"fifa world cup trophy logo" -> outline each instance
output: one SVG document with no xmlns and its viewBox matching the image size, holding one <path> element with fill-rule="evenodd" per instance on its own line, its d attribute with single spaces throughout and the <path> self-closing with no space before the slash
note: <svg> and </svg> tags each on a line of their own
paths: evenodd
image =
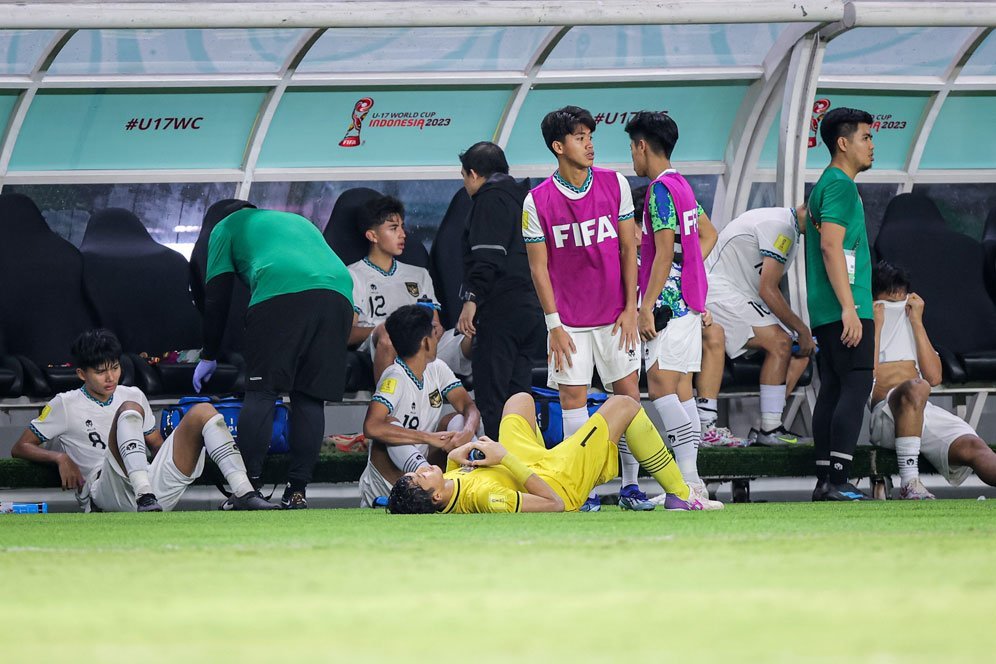
<svg viewBox="0 0 996 664">
<path fill-rule="evenodd" d="M 362 128 L 362 124 L 367 114 L 374 104 L 374 100 L 369 97 L 363 97 L 357 101 L 352 112 L 351 122 L 343 139 L 339 142 L 339 146 L 344 147 L 355 147 L 360 145 L 360 133 Z"/>
<path fill-rule="evenodd" d="M 832 104 L 828 98 L 819 99 L 814 102 L 808 141 L 808 147 L 813 148 L 817 146 L 818 142 L 818 135 L 819 125 L 822 119 Z"/>
</svg>

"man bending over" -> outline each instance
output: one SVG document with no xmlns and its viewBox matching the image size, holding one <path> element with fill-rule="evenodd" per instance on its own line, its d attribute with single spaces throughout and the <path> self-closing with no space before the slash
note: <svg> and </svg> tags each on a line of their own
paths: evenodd
<svg viewBox="0 0 996 664">
<path fill-rule="evenodd" d="M 931 387 L 940 383 L 942 376 L 941 362 L 929 339 L 923 323 L 924 300 L 910 290 L 910 280 L 906 271 L 881 260 L 876 266 L 872 277 L 876 356 L 875 377 L 871 400 L 870 440 L 874 444 L 896 450 L 901 482 L 901 499 L 922 500 L 934 498 L 919 479 L 918 458 L 921 452 L 951 485 L 959 485 L 974 471 L 987 484 L 996 486 L 996 454 L 963 419 L 929 402 Z"/>
<path fill-rule="evenodd" d="M 499 433 L 500 443 L 485 437 L 451 450 L 445 474 L 436 466 L 425 466 L 398 479 L 390 495 L 388 509 L 396 514 L 507 512 L 550 512 L 577 511 L 584 503 L 593 487 L 617 477 L 619 463 L 617 441 L 625 435 L 630 451 L 667 493 L 666 510 L 702 510 L 702 505 L 691 492 L 656 429 L 637 400 L 624 395 L 614 395 L 573 434 L 551 450 L 546 449 L 535 419 L 535 403 L 529 394 L 519 393 L 506 402 Z"/>
</svg>

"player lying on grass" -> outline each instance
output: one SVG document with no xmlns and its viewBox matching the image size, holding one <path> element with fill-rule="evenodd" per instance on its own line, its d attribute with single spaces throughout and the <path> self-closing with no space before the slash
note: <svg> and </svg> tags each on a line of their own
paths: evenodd
<svg viewBox="0 0 996 664">
<path fill-rule="evenodd" d="M 369 447 L 367 465 L 360 479 L 361 507 L 372 507 L 376 498 L 388 495 L 399 476 L 430 464 L 426 459 L 431 447 L 441 450 L 440 455 L 472 440 L 480 422 L 478 409 L 462 383 L 445 363 L 437 358 L 437 336 L 434 331 L 434 310 L 430 304 L 401 306 L 387 318 L 384 328 L 399 356 L 384 372 L 368 407 L 364 423 L 364 435 L 372 441 Z M 457 415 L 441 418 L 444 399 L 456 409 Z"/>
<path fill-rule="evenodd" d="M 205 449 L 218 466 L 233 490 L 233 496 L 225 505 L 227 509 L 250 510 L 272 509 L 277 507 L 262 498 L 249 481 L 242 457 L 222 416 L 210 404 L 198 403 L 183 418 L 174 432 L 164 442 L 156 426 L 152 410 L 145 395 L 137 387 L 119 386 L 121 346 L 115 336 L 106 329 L 84 332 L 75 342 L 72 351 L 77 374 L 84 383 L 80 388 L 56 395 L 30 424 L 11 450 L 12 457 L 58 466 L 63 490 L 75 490 L 81 507 L 86 511 L 170 511 L 175 507 L 185 490 L 203 472 Z M 54 451 L 48 443 L 57 439 L 65 452 Z M 147 458 L 147 449 L 156 455 L 150 464 Z"/>
<path fill-rule="evenodd" d="M 875 381 L 871 397 L 870 439 L 871 443 L 896 450 L 901 481 L 901 499 L 921 500 L 934 498 L 919 479 L 918 458 L 921 452 L 950 484 L 959 485 L 974 471 L 987 484 L 996 486 L 996 454 L 963 419 L 929 402 L 931 387 L 941 383 L 942 369 L 940 360 L 932 346 L 923 323 L 924 300 L 910 290 L 910 278 L 906 271 L 881 260 L 875 267 L 872 278 L 873 306 L 875 329 Z"/>
<path fill-rule="evenodd" d="M 551 450 L 546 449 L 535 419 L 535 402 L 529 394 L 521 393 L 510 397 L 504 408 L 498 442 L 485 437 L 450 451 L 446 473 L 436 466 L 425 466 L 398 479 L 389 497 L 388 511 L 397 514 L 507 512 L 547 512 L 578 511 L 594 487 L 615 478 L 618 473 L 618 441 L 624 434 L 630 449 L 639 462 L 666 491 L 665 510 L 702 510 L 702 504 L 693 495 L 653 424 L 637 401 L 625 395 L 613 396 L 576 432 Z"/>
</svg>

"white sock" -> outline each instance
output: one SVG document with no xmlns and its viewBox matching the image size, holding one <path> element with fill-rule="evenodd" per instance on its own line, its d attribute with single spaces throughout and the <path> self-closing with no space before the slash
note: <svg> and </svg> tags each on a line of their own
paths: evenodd
<svg viewBox="0 0 996 664">
<path fill-rule="evenodd" d="M 909 436 L 895 438 L 895 445 L 901 483 L 904 485 L 914 478 L 918 477 L 918 460 L 921 444 L 921 437 L 917 436 Z"/>
<path fill-rule="evenodd" d="M 152 493 L 148 472 L 148 466 L 147 451 L 143 429 L 144 417 L 142 413 L 134 410 L 126 410 L 117 417 L 116 441 L 123 465 L 136 496 Z"/>
<path fill-rule="evenodd" d="M 695 400 L 698 417 L 702 430 L 714 425 L 718 418 L 718 400 L 709 398 L 699 398 Z"/>
<path fill-rule="evenodd" d="M 622 483 L 622 488 L 633 484 L 638 485 L 638 476 L 640 465 L 633 455 L 629 450 L 625 436 L 621 436 L 618 444 L 620 455 L 620 464 Z"/>
<path fill-rule="evenodd" d="M 786 384 L 770 385 L 760 384 L 760 393 L 761 429 L 764 431 L 771 431 L 783 425 L 782 416 L 786 403 Z"/>
<path fill-rule="evenodd" d="M 701 423 L 697 415 L 697 406 L 694 399 L 690 399 L 681 403 L 689 418 L 689 422 L 691 426 L 694 437 L 695 461 L 694 471 L 695 477 L 690 480 L 686 480 L 686 483 L 690 481 L 700 481 L 697 469 L 697 453 L 701 443 Z"/>
<path fill-rule="evenodd" d="M 572 409 L 562 409 L 562 416 L 563 440 L 577 432 L 590 417 L 586 407 Z M 593 489 L 588 498 L 595 498 L 597 495 Z"/>
<path fill-rule="evenodd" d="M 590 417 L 586 407 L 572 409 L 563 409 L 563 440 L 577 432 Z"/>
<path fill-rule="evenodd" d="M 686 483 L 699 482 L 697 467 L 697 446 L 700 433 L 693 429 L 691 419 L 676 394 L 670 394 L 652 401 L 654 406 L 661 418 L 666 429 L 666 439 Z M 697 415 L 694 419 L 698 422 Z"/>
<path fill-rule="evenodd" d="M 389 457 L 396 467 L 404 473 L 414 472 L 420 467 L 429 465 L 426 459 L 423 455 L 419 446 L 413 445 L 386 445 Z"/>
<path fill-rule="evenodd" d="M 226 479 L 234 495 L 240 497 L 252 492 L 254 488 L 248 477 L 242 456 L 222 415 L 217 413 L 207 421 L 202 429 L 202 435 L 206 452 L 218 467 Z"/>
</svg>

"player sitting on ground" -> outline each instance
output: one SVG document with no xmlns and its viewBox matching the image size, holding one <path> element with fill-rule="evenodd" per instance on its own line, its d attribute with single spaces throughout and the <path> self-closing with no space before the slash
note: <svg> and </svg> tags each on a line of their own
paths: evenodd
<svg viewBox="0 0 996 664">
<path fill-rule="evenodd" d="M 871 397 L 870 441 L 874 444 L 896 450 L 901 482 L 901 499 L 921 500 L 934 498 L 919 479 L 918 458 L 921 452 L 949 483 L 958 486 L 973 470 L 987 484 L 996 486 L 996 454 L 963 419 L 929 402 L 931 387 L 940 383 L 942 376 L 941 362 L 929 339 L 923 323 L 924 300 L 910 290 L 910 280 L 906 271 L 881 260 L 874 268 L 872 283 L 876 357 L 875 380 Z"/>
<path fill-rule="evenodd" d="M 370 441 L 367 465 L 360 479 L 361 507 L 372 507 L 377 497 L 388 497 L 395 482 L 406 472 L 411 472 L 429 464 L 426 459 L 431 447 L 447 452 L 472 440 L 480 421 L 478 409 L 462 384 L 442 361 L 436 359 L 437 338 L 434 332 L 431 305 L 405 305 L 388 316 L 385 327 L 399 356 L 392 365 L 385 370 L 369 405 L 364 423 L 364 434 Z M 444 399 L 454 407 L 458 413 L 441 418 Z"/>
<path fill-rule="evenodd" d="M 792 310 L 779 289 L 780 280 L 794 260 L 805 224 L 806 208 L 801 205 L 794 208 L 762 208 L 748 211 L 727 224 L 719 234 L 716 246 L 706 262 L 709 286 L 707 306 L 715 321 L 722 327 L 725 337 L 725 354 L 732 359 L 757 351 L 765 352 L 760 375 L 760 427 L 750 431 L 748 438 L 754 444 L 776 446 L 800 443 L 800 436 L 784 428 L 782 417 L 787 398 L 804 370 L 815 345 L 810 329 Z M 699 374 L 697 405 L 704 425 L 709 418 L 715 423 L 717 397 L 722 377 L 722 362 L 717 362 L 715 375 Z M 793 332 L 798 338 L 798 357 L 792 358 Z"/>
<path fill-rule="evenodd" d="M 349 346 L 359 345 L 359 350 L 370 352 L 374 365 L 374 377 L 376 382 L 397 356 L 383 325 L 388 316 L 401 306 L 414 304 L 422 298 L 428 298 L 439 311 L 430 274 L 426 269 L 397 261 L 404 249 L 406 240 L 404 225 L 405 211 L 403 204 L 395 197 L 383 196 L 368 202 L 361 216 L 360 230 L 370 245 L 368 256 L 348 267 L 353 279 L 354 323 L 349 339 Z M 472 340 L 452 330 L 441 333 L 438 356 L 454 371 L 464 376 L 471 375 L 470 349 Z"/>
<path fill-rule="evenodd" d="M 30 424 L 12 449 L 12 457 L 58 466 L 63 490 L 74 489 L 81 507 L 86 511 L 170 511 L 175 507 L 185 490 L 203 471 L 205 449 L 219 467 L 232 489 L 234 497 L 225 504 L 228 509 L 247 510 L 275 509 L 275 505 L 264 500 L 249 481 L 241 455 L 222 416 L 210 404 L 198 403 L 185 415 L 176 429 L 164 442 L 156 426 L 152 410 L 144 394 L 137 387 L 119 386 L 121 346 L 115 336 L 106 329 L 84 332 L 74 343 L 72 352 L 77 374 L 84 383 L 80 388 L 56 395 Z M 53 451 L 47 443 L 57 438 L 66 452 Z M 156 455 L 151 463 L 147 460 L 147 448 Z"/>
<path fill-rule="evenodd" d="M 446 473 L 436 466 L 425 466 L 400 478 L 391 492 L 387 509 L 394 514 L 505 512 L 557 512 L 578 510 L 594 487 L 615 478 L 619 470 L 618 440 L 625 435 L 630 450 L 641 464 L 667 492 L 664 507 L 668 510 L 702 510 L 702 505 L 692 494 L 656 429 L 638 401 L 623 395 L 611 396 L 578 431 L 550 450 L 546 449 L 535 419 L 535 402 L 529 394 L 519 393 L 506 402 L 500 427 L 499 442 L 484 437 L 451 450 Z M 483 453 L 483 460 L 471 458 L 472 449 Z"/>
</svg>

